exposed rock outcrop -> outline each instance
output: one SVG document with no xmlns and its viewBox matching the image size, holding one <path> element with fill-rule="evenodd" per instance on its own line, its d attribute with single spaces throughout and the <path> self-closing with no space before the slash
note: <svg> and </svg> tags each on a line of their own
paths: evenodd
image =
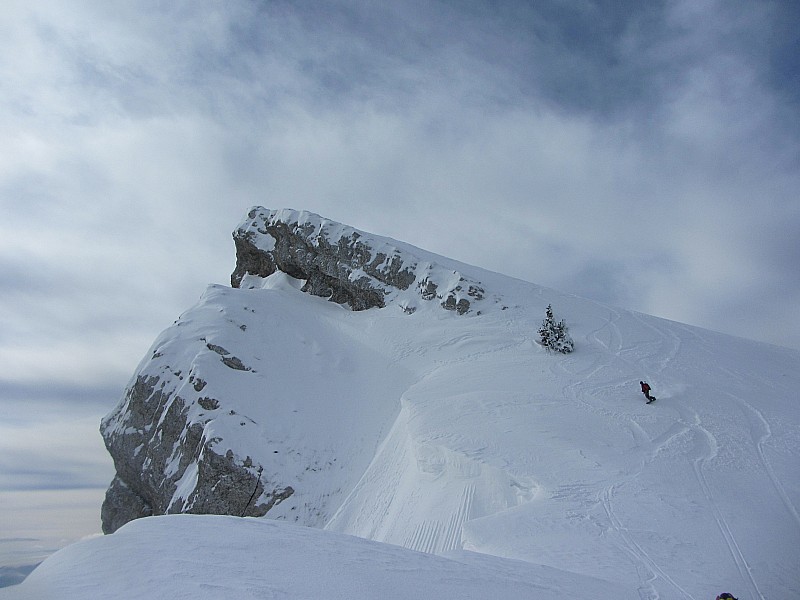
<svg viewBox="0 0 800 600">
<path fill-rule="evenodd" d="M 228 451 L 222 454 L 216 450 L 216 438 L 207 436 L 203 424 L 211 418 L 189 421 L 190 407 L 175 388 L 174 381 L 164 380 L 157 376 L 139 375 L 126 392 L 124 400 L 117 409 L 103 420 L 101 429 L 107 448 L 113 459 L 117 473 L 108 490 L 101 512 L 103 533 L 112 533 L 130 520 L 146 516 L 175 513 L 228 514 L 243 516 L 262 516 L 276 504 L 289 497 L 294 492 L 290 486 L 271 486 L 262 476 L 263 468 L 253 464 L 249 457 L 241 458 Z M 202 409 L 205 402 L 197 401 Z M 206 404 L 213 401 L 205 397 Z"/>
<path fill-rule="evenodd" d="M 247 274 L 264 278 L 279 270 L 304 282 L 303 291 L 346 305 L 356 311 L 385 306 L 388 298 L 410 290 L 413 296 L 430 301 L 438 298 L 442 308 L 464 314 L 470 312 L 473 302 L 482 300 L 485 293 L 480 283 L 468 280 L 456 272 L 447 273 L 445 277 L 430 264 L 423 264 L 410 252 L 388 244 L 385 238 L 377 239 L 355 229 L 323 219 L 312 213 L 287 210 L 273 211 L 257 207 L 248 212 L 248 217 L 233 234 L 238 262 L 230 280 L 233 287 L 240 287 Z"/>
</svg>

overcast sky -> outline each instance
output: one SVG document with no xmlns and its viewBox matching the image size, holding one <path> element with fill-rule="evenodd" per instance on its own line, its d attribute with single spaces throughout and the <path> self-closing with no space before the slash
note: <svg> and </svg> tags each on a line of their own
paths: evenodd
<svg viewBox="0 0 800 600">
<path fill-rule="evenodd" d="M 81 455 L 83 428 L 72 429 L 65 454 L 47 414 L 84 424 L 111 410 L 155 336 L 195 302 L 208 283 L 227 283 L 235 261 L 231 232 L 252 205 L 306 209 L 376 234 L 392 237 L 462 261 L 607 303 L 766 342 L 800 349 L 800 5 L 796 1 L 738 1 L 542 0 L 534 2 L 432 1 L 360 2 L 5 0 L 0 8 L 0 404 L 3 412 L 0 490 L 106 486 L 111 474 L 108 458 Z M 54 471 L 51 462 L 56 453 L 69 464 Z"/>
</svg>

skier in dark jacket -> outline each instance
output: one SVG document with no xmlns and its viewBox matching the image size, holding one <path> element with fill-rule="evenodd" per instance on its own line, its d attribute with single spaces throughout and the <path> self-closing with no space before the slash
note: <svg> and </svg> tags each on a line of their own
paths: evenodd
<svg viewBox="0 0 800 600">
<path fill-rule="evenodd" d="M 734 596 L 729 593 L 725 592 L 717 596 L 716 600 L 737 600 Z"/>
<path fill-rule="evenodd" d="M 644 394 L 647 399 L 648 403 L 653 402 L 656 398 L 650 395 L 651 388 L 648 383 L 644 382 L 645 381 L 640 381 L 641 389 L 642 393 Z"/>
</svg>

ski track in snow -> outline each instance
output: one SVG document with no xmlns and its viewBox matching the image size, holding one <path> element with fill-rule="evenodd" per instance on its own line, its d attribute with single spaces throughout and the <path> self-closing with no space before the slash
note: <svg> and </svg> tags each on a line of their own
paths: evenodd
<svg viewBox="0 0 800 600">
<path fill-rule="evenodd" d="M 768 421 L 759 410 L 740 396 L 727 392 L 725 394 L 735 400 L 741 407 L 750 425 L 749 429 L 759 461 L 770 480 L 778 496 L 800 529 L 800 514 L 794 505 L 764 452 L 765 445 L 772 435 L 772 431 Z M 739 375 L 727 369 L 722 369 L 729 378 L 741 380 Z"/>
<path fill-rule="evenodd" d="M 761 412 L 743 399 L 739 397 L 734 397 L 750 415 L 751 425 L 751 431 L 759 460 L 772 483 L 772 484 L 787 510 L 793 517 L 799 529 L 800 527 L 800 515 L 786 492 L 784 487 L 775 472 L 771 464 L 767 459 L 764 453 L 764 446 L 767 441 L 772 435 L 771 428 Z"/>
<path fill-rule="evenodd" d="M 718 443 L 712 432 L 704 426 L 699 414 L 678 401 L 676 403 L 682 414 L 682 429 L 672 428 L 663 434 L 663 443 L 667 444 L 672 438 L 685 432 L 687 428 L 697 433 L 702 441 L 696 444 L 696 448 L 705 447 L 705 451 L 699 450 L 693 461 L 693 470 L 700 486 L 708 502 L 720 531 L 729 549 L 731 555 L 744 581 L 749 582 L 755 597 L 764 598 L 754 577 L 750 566 L 718 504 L 705 476 L 706 464 L 717 456 Z M 764 445 L 771 435 L 771 429 L 768 422 L 760 411 L 740 396 L 728 393 L 742 408 L 750 424 L 750 431 L 759 461 L 770 480 L 778 496 L 796 523 L 800 526 L 800 516 L 764 453 Z M 659 328 L 647 322 L 634 312 L 630 314 L 642 325 L 656 332 L 660 339 L 660 346 L 655 352 L 637 359 L 640 364 L 648 362 L 654 357 L 660 357 L 655 372 L 661 374 L 678 354 L 681 346 L 680 337 L 671 330 Z M 720 367 L 729 377 L 741 380 L 742 376 Z M 619 317 L 615 314 L 615 318 L 609 319 L 608 326 L 620 334 L 614 323 Z M 698 339 L 704 339 L 684 326 L 683 329 Z M 660 446 L 658 438 L 651 441 Z M 616 356 L 621 357 L 623 351 L 618 351 Z"/>
<path fill-rule="evenodd" d="M 615 323 L 620 319 L 620 313 L 610 308 L 610 315 L 607 321 L 600 327 L 590 332 L 586 335 L 586 339 L 590 344 L 594 342 L 614 354 L 618 355 L 622 347 L 621 337 L 618 328 Z M 610 336 L 608 342 L 601 340 L 598 334 L 607 329 Z"/>
<path fill-rule="evenodd" d="M 601 371 L 609 367 L 608 357 L 599 353 L 589 366 L 578 370 L 570 370 L 570 366 L 578 365 L 579 357 L 556 362 L 549 367 L 554 375 L 566 375 L 568 380 L 562 387 L 562 394 L 566 399 L 579 402 L 590 411 L 621 420 L 628 420 L 628 425 L 637 447 L 646 454 L 636 469 L 627 473 L 624 480 L 635 479 L 647 463 L 658 453 L 659 449 L 687 430 L 687 425 L 678 423 L 656 438 L 651 439 L 641 426 L 633 419 L 591 402 L 592 393 L 578 393 L 585 386 L 584 381 L 591 379 Z M 623 367 L 622 371 L 637 372 L 641 370 L 641 365 L 655 356 L 660 357 L 657 372 L 662 372 L 680 350 L 680 340 L 675 337 L 665 335 L 636 316 L 636 322 L 657 333 L 660 339 L 624 346 L 624 337 L 617 324 L 622 315 L 611 308 L 609 316 L 604 324 L 585 335 L 585 339 L 590 346 L 596 344 L 612 355 Z M 614 484 L 602 490 L 600 499 L 608 521 L 608 527 L 619 535 L 624 544 L 623 549 L 633 562 L 640 579 L 639 595 L 642 600 L 658 600 L 660 597 L 654 583 L 661 577 L 685 599 L 696 600 L 662 569 L 634 538 L 615 511 L 613 502 L 614 490 L 620 484 Z M 595 386 L 594 391 L 600 395 L 618 395 L 613 392 L 619 385 L 618 381 L 605 386 Z M 623 383 L 625 389 L 634 383 L 635 377 Z M 607 334 L 601 338 L 603 331 Z"/>
<path fill-rule="evenodd" d="M 635 312 L 631 312 L 630 314 L 636 322 L 642 326 L 655 332 L 659 339 L 651 344 L 658 345 L 656 349 L 649 354 L 639 357 L 639 363 L 642 365 L 649 364 L 657 356 L 656 362 L 659 364 L 655 370 L 656 374 L 664 371 L 669 364 L 678 354 L 682 343 L 680 337 L 669 329 L 664 329 L 647 322 Z M 646 344 L 640 344 L 636 349 Z"/>
<path fill-rule="evenodd" d="M 660 597 L 653 583 L 660 577 L 665 580 L 685 598 L 695 600 L 693 596 L 685 590 L 664 571 L 658 565 L 642 547 L 634 540 L 629 531 L 622 523 L 613 508 L 613 501 L 614 491 L 618 484 L 613 484 L 603 489 L 601 501 L 611 527 L 621 538 L 625 545 L 623 549 L 637 565 L 637 570 L 642 584 L 639 590 L 640 600 L 658 600 Z"/>
<path fill-rule="evenodd" d="M 731 556 L 744 582 L 748 583 L 755 597 L 765 600 L 743 551 L 716 500 L 714 493 L 705 476 L 706 464 L 717 456 L 718 442 L 710 430 L 703 425 L 700 415 L 677 399 L 674 403 L 680 414 L 679 420 L 659 436 L 651 438 L 635 419 L 629 418 L 629 428 L 637 447 L 647 452 L 639 467 L 639 472 L 664 448 L 674 439 L 691 431 L 695 440 L 692 462 L 693 472 Z M 630 313 L 635 323 L 656 334 L 655 339 L 625 345 L 625 336 L 617 325 L 622 315 L 611 308 L 608 318 L 601 326 L 585 335 L 588 344 L 601 347 L 623 365 L 623 371 L 662 374 L 679 354 L 682 340 L 675 332 L 648 323 L 634 312 Z M 615 512 L 613 502 L 615 485 L 608 486 L 602 493 L 602 504 L 612 529 L 618 533 L 625 544 L 625 551 L 635 563 L 641 580 L 640 595 L 643 600 L 655 600 L 659 597 L 654 584 L 657 578 L 663 579 L 685 598 L 693 600 L 693 596 L 668 575 L 632 536 Z M 555 376 L 566 375 L 569 381 L 561 388 L 565 399 L 581 402 L 588 410 L 624 419 L 624 415 L 616 414 L 590 401 L 594 394 L 579 392 L 584 386 L 583 381 L 591 379 L 609 364 L 600 354 L 589 366 L 581 369 L 570 369 L 579 363 L 578 359 L 558 361 L 549 367 Z M 732 395 L 749 417 L 750 429 L 759 459 L 779 497 L 796 522 L 800 524 L 800 516 L 764 454 L 762 447 L 771 434 L 768 422 L 758 410 L 741 398 Z M 595 387 L 595 393 L 601 395 L 616 388 L 618 384 Z M 638 472 L 627 473 L 627 479 L 636 478 Z M 636 382 L 635 376 L 626 385 Z M 688 332 L 698 339 L 696 332 Z"/>
<path fill-rule="evenodd" d="M 585 338 L 590 344 L 594 342 L 609 352 L 630 371 L 640 370 L 642 364 L 646 364 L 654 357 L 659 357 L 657 372 L 661 373 L 677 355 L 682 344 L 677 336 L 665 334 L 632 313 L 637 323 L 658 334 L 658 340 L 624 346 L 624 337 L 617 324 L 621 317 L 620 313 L 612 309 L 606 322 L 600 327 L 588 333 Z M 640 581 L 639 595 L 642 600 L 658 600 L 660 597 L 654 582 L 661 577 L 685 599 L 695 600 L 693 596 L 679 585 L 647 552 L 634 538 L 615 511 L 613 500 L 615 489 L 622 484 L 617 483 L 606 487 L 601 493 L 601 501 L 611 529 L 617 533 L 624 543 L 624 550 L 634 562 Z M 655 438 L 651 438 L 635 419 L 629 419 L 628 425 L 637 447 L 646 453 L 637 470 L 628 473 L 626 479 L 634 479 L 659 451 L 677 437 L 685 433 L 688 428 L 685 424 L 677 423 Z M 592 396 L 585 394 L 577 394 L 573 390 L 581 385 L 580 380 L 588 379 L 607 366 L 607 362 L 600 355 L 587 370 L 574 374 L 578 381 L 565 387 L 565 392 L 574 399 L 579 399 L 586 404 L 584 399 Z M 608 341 L 603 341 L 598 334 L 608 331 Z M 650 350 L 655 345 L 655 350 Z"/>
<path fill-rule="evenodd" d="M 676 402 L 682 420 L 695 434 L 695 451 L 692 460 L 693 472 L 711 511 L 714 519 L 732 558 L 744 582 L 748 582 L 752 589 L 755 597 L 765 600 L 752 574 L 751 568 L 729 524 L 725 518 L 705 475 L 707 463 L 717 457 L 719 446 L 717 439 L 703 424 L 699 414 L 681 402 Z"/>
<path fill-rule="evenodd" d="M 682 402 L 676 399 L 675 404 L 681 416 L 680 422 L 684 428 L 667 436 L 673 430 L 668 430 L 664 443 L 688 430 L 695 432 L 695 454 L 692 459 L 693 472 L 706 499 L 709 507 L 743 581 L 748 581 L 757 597 L 764 599 L 752 574 L 752 570 L 725 517 L 705 476 L 706 465 L 717 456 L 719 447 L 718 441 L 711 431 L 705 427 L 699 414 Z M 664 330 L 646 322 L 635 313 L 631 313 L 637 322 L 655 332 L 660 338 L 659 350 L 638 360 L 641 365 L 655 356 L 661 356 L 656 373 L 662 373 L 678 354 L 681 344 L 680 338 L 673 332 L 668 330 L 665 335 Z M 675 584 L 662 572 L 661 574 L 671 583 Z"/>
<path fill-rule="evenodd" d="M 404 541 L 403 546 L 410 549 L 430 553 L 441 553 L 456 549 L 461 547 L 461 532 L 464 524 L 469 518 L 475 491 L 475 485 L 471 483 L 463 487 L 458 510 L 452 514 L 446 526 L 442 525 L 441 521 L 426 521 L 417 526 L 416 530 Z"/>
</svg>

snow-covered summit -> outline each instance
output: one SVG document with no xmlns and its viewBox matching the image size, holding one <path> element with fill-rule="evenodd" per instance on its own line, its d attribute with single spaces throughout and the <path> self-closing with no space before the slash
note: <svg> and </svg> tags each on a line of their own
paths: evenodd
<svg viewBox="0 0 800 600">
<path fill-rule="evenodd" d="M 312 477 L 303 471 L 327 473 L 327 465 L 342 449 L 342 440 L 320 443 L 330 435 L 321 431 L 312 443 L 298 442 L 304 452 L 284 454 L 286 441 L 265 432 L 263 422 L 273 422 L 283 409 L 281 399 L 298 376 L 305 380 L 314 359 L 292 350 L 295 338 L 316 339 L 329 328 L 328 309 L 321 309 L 316 301 L 296 296 L 299 289 L 355 311 L 392 306 L 392 310 L 409 316 L 419 309 L 461 316 L 483 314 L 476 306 L 505 308 L 496 294 L 489 299 L 475 275 L 465 275 L 461 264 L 390 239 L 372 235 L 304 211 L 263 209 L 255 206 L 234 233 L 237 261 L 230 288 L 211 285 L 198 304 L 159 337 L 129 384 L 122 402 L 103 421 L 101 430 L 118 472 L 108 491 L 103 507 L 103 530 L 108 533 L 137 517 L 184 512 L 263 516 L 291 497 L 292 518 L 304 524 L 322 525 L 331 506 L 355 481 L 366 464 L 348 459 L 343 482 L 336 478 L 321 491 L 298 480 Z M 330 355 L 360 370 L 369 364 L 377 377 L 367 379 L 323 365 L 318 371 L 326 374 L 304 383 L 307 394 L 346 395 L 351 387 L 377 395 L 391 394 L 394 402 L 367 407 L 333 405 L 328 419 L 340 420 L 349 415 L 354 433 L 363 428 L 362 438 L 376 445 L 405 385 L 405 370 L 388 366 L 396 361 L 373 351 L 371 340 L 351 342 L 345 352 L 337 348 L 339 327 L 330 336 Z M 301 427 L 304 436 L 311 435 L 312 427 L 308 422 Z M 305 497 L 305 489 L 314 489 L 311 499 Z M 491 274 L 467 267 L 479 276 Z M 296 394 L 287 403 L 294 409 Z"/>
<path fill-rule="evenodd" d="M 800 490 L 796 469 L 800 458 L 799 353 L 632 312 L 491 273 L 304 213 L 253 209 L 237 232 L 237 287 L 214 286 L 157 339 L 140 364 L 120 404 L 103 420 L 102 431 L 118 471 L 103 509 L 109 532 L 142 515 L 169 513 L 219 513 L 258 516 L 312 527 L 340 552 L 351 570 L 381 574 L 387 555 L 397 556 L 398 564 L 422 565 L 425 560 L 343 541 L 337 532 L 449 558 L 520 581 L 531 597 L 573 597 L 579 582 L 600 582 L 586 592 L 594 598 L 706 599 L 726 590 L 741 598 L 795 597 L 800 589 Z M 120 557 L 97 577 L 120 583 L 112 565 L 145 559 L 130 546 L 154 538 L 156 556 L 179 552 L 151 533 L 157 525 L 214 548 L 232 538 L 211 533 L 221 522 L 170 518 L 126 525 L 123 532 L 50 558 L 34 581 L 62 582 L 67 574 L 92 571 L 92 553 Z M 463 314 L 441 307 L 446 297 L 426 300 L 417 290 L 426 277 L 446 291 L 448 277 L 480 286 L 486 293 Z M 576 348 L 570 355 L 550 354 L 536 340 L 547 305 L 568 323 Z M 291 528 L 263 528 L 228 554 L 233 572 L 259 544 L 311 538 Z M 381 291 L 385 307 L 351 311 L 354 292 L 333 290 L 345 283 Z M 393 285 L 386 274 L 407 272 L 414 278 L 406 288 Z M 658 401 L 646 405 L 638 381 L 648 380 Z M 315 295 L 307 282 L 316 277 L 333 291 Z M 295 577 L 313 577 L 313 566 L 298 564 Z M 547 593 L 530 582 L 529 573 L 548 581 Z M 237 537 L 249 525 L 259 520 L 236 521 Z M 416 588 L 404 596 L 400 587 L 394 597 L 422 597 Z M 427 568 L 441 570 L 439 558 Z"/>
</svg>

